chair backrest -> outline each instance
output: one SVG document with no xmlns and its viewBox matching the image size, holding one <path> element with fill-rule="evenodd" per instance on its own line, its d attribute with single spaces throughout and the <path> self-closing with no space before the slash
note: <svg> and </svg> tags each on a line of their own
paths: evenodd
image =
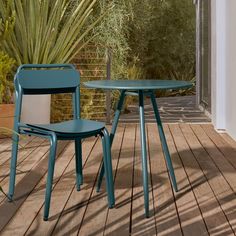
<svg viewBox="0 0 236 236">
<path fill-rule="evenodd" d="M 66 93 L 71 93 L 75 92 L 77 87 L 79 87 L 80 81 L 80 75 L 73 65 L 69 64 L 30 64 L 26 65 L 23 65 L 18 68 L 15 78 L 15 86 L 17 91 L 20 87 L 23 94 L 45 94 Z"/>
</svg>

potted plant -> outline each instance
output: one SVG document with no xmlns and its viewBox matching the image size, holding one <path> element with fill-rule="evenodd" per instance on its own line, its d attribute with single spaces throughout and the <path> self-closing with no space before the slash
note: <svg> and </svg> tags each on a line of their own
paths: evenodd
<svg viewBox="0 0 236 236">
<path fill-rule="evenodd" d="M 15 15 L 13 11 L 9 10 L 8 3 L 11 1 L 8 1 L 0 7 L 5 10 L 5 15 L 3 18 L 1 13 L 0 16 L 0 127 L 7 129 L 13 128 L 14 116 L 14 112 L 13 95 L 12 97 L 13 91 L 13 79 L 12 70 L 15 63 L 15 60 L 11 58 L 8 54 L 3 51 L 3 43 L 7 38 L 12 31 L 15 21 Z M 0 132 L 0 137 L 4 136 Z"/>
<path fill-rule="evenodd" d="M 13 85 L 12 81 L 13 81 L 11 73 L 13 67 L 15 62 L 14 59 L 10 58 L 7 54 L 2 51 L 0 51 L 0 125 L 1 127 L 5 127 L 9 129 L 13 129 L 14 117 L 14 110 L 13 95 L 12 97 L 13 91 Z"/>
</svg>

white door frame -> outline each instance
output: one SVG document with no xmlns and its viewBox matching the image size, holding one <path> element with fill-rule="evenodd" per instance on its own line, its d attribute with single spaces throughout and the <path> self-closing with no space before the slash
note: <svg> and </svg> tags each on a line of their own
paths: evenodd
<svg viewBox="0 0 236 236">
<path fill-rule="evenodd" d="M 226 128 L 226 68 L 226 38 L 225 34 L 226 28 L 226 5 L 227 1 L 223 0 L 211 0 L 211 20 L 212 24 L 211 29 L 212 38 L 211 49 L 211 79 L 212 87 L 211 91 L 212 101 L 212 120 L 214 127 L 218 130 L 225 130 Z"/>
</svg>

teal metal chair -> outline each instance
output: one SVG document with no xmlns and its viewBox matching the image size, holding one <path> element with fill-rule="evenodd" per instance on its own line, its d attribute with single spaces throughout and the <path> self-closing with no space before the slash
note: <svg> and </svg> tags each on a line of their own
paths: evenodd
<svg viewBox="0 0 236 236">
<path fill-rule="evenodd" d="M 15 131 L 21 134 L 32 135 L 43 137 L 49 139 L 50 143 L 50 152 L 48 162 L 48 171 L 46 187 L 44 215 L 44 221 L 48 220 L 52 187 L 56 152 L 57 144 L 57 140 L 75 140 L 75 150 L 76 182 L 78 192 L 83 183 L 82 162 L 82 155 L 81 140 L 88 137 L 100 135 L 102 139 L 103 151 L 103 160 L 105 171 L 106 181 L 106 185 L 108 196 L 108 207 L 112 209 L 115 203 L 112 169 L 110 142 L 109 134 L 105 127 L 104 123 L 93 121 L 80 119 L 80 73 L 70 64 L 54 64 L 50 65 L 42 64 L 33 65 L 35 64 L 21 65 L 18 69 L 14 79 L 16 96 L 16 102 L 14 128 Z M 45 94 L 56 94 L 59 93 L 73 93 L 73 120 L 52 124 L 25 124 L 20 122 L 22 102 L 22 96 L 26 94 L 28 95 Z M 8 196 L 12 201 L 15 187 L 15 182 L 17 158 L 19 136 L 13 134 L 12 154 L 10 172 L 10 179 Z"/>
</svg>

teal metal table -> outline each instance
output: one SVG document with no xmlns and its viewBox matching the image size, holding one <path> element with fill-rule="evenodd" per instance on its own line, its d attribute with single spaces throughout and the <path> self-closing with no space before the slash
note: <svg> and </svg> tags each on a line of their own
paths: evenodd
<svg viewBox="0 0 236 236">
<path fill-rule="evenodd" d="M 146 217 L 149 217 L 149 202 L 148 175 L 147 156 L 146 139 L 145 128 L 144 105 L 144 96 L 149 96 L 151 100 L 154 111 L 162 146 L 173 187 L 176 192 L 178 191 L 177 184 L 171 159 L 166 140 L 157 104 L 154 91 L 157 90 L 178 89 L 191 87 L 192 83 L 186 81 L 164 80 L 105 80 L 101 81 L 91 81 L 83 83 L 85 86 L 91 88 L 96 88 L 108 90 L 120 90 L 121 94 L 119 100 L 115 114 L 110 135 L 110 140 L 111 146 L 113 141 L 117 127 L 120 115 L 124 101 L 126 95 L 139 95 L 139 105 L 140 127 L 141 140 L 142 160 L 142 172 L 144 195 L 145 213 Z M 104 166 L 102 166 L 98 181 L 97 191 L 99 191 L 104 173 Z"/>
</svg>

